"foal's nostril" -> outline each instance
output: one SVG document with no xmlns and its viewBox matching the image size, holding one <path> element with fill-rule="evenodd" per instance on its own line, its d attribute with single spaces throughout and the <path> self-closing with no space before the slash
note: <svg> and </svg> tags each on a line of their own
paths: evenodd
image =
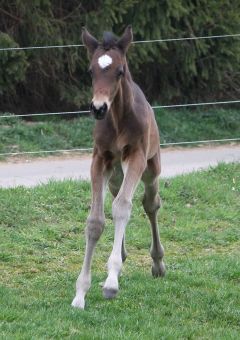
<svg viewBox="0 0 240 340">
<path fill-rule="evenodd" d="M 93 102 L 91 102 L 90 107 L 90 111 L 95 114 L 98 112 L 98 109 L 95 107 Z"/>
<path fill-rule="evenodd" d="M 103 106 L 100 108 L 101 111 L 104 115 L 107 111 L 107 104 L 104 102 Z"/>
</svg>

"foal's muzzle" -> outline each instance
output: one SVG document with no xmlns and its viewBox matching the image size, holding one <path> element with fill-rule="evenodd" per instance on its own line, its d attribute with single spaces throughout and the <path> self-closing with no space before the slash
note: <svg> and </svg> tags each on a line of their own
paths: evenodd
<svg viewBox="0 0 240 340">
<path fill-rule="evenodd" d="M 108 110 L 108 106 L 104 101 L 104 104 L 102 106 L 98 107 L 95 106 L 93 102 L 91 102 L 90 106 L 90 110 L 93 115 L 95 119 L 100 120 L 104 118 Z"/>
</svg>

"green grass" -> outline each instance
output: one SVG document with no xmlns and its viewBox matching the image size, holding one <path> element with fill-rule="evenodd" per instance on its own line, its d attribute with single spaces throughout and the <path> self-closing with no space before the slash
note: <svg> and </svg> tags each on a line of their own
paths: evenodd
<svg viewBox="0 0 240 340">
<path fill-rule="evenodd" d="M 31 189 L 21 188 L 0 190 L 0 209 L 1 213 L 0 226 L 1 249 L 0 262 L 1 275 L 0 294 L 1 303 L 0 314 L 0 331 L 1 339 L 156 339 L 239 339 L 240 329 L 240 302 L 239 295 L 240 273 L 240 214 L 240 164 L 221 165 L 216 168 L 171 179 L 166 186 L 161 180 L 160 188 L 163 204 L 159 217 L 162 241 L 165 248 L 165 259 L 167 266 L 167 276 L 163 279 L 153 279 L 151 275 L 151 260 L 149 255 L 150 233 L 147 220 L 140 203 L 143 187 L 139 188 L 135 196 L 132 216 L 127 229 L 127 241 L 128 257 L 123 270 L 123 275 L 120 279 L 120 291 L 116 300 L 108 301 L 103 298 L 99 284 L 106 278 L 106 262 L 111 250 L 113 238 L 113 230 L 110 205 L 112 200 L 108 194 L 106 205 L 106 228 L 96 250 L 93 265 L 93 281 L 87 300 L 85 311 L 73 310 L 70 305 L 74 296 L 75 282 L 83 259 L 84 249 L 84 226 L 89 211 L 90 197 L 90 183 L 76 181 L 54 182 Z"/>
<path fill-rule="evenodd" d="M 50 150 L 78 148 L 87 148 L 92 147 L 92 134 L 94 123 L 93 118 L 85 117 L 81 117 L 69 120 L 50 117 L 40 121 L 27 122 L 19 118 L 15 118 L 0 119 L 0 153 L 13 152 Z M 240 110 L 233 110 L 213 109 L 207 111 L 194 110 L 196 111 L 180 110 L 156 110 L 156 118 L 160 131 L 162 143 L 191 141 L 196 140 L 231 138 L 240 138 Z"/>
</svg>

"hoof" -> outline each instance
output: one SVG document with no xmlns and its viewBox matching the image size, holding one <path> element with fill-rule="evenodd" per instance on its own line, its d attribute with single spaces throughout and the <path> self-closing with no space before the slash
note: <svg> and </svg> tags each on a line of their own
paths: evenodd
<svg viewBox="0 0 240 340">
<path fill-rule="evenodd" d="M 71 306 L 75 308 L 81 309 L 83 310 L 85 306 L 85 302 L 84 299 L 80 298 L 76 296 L 73 300 Z"/>
<path fill-rule="evenodd" d="M 152 273 L 153 277 L 164 277 L 166 272 L 166 270 L 165 265 L 163 261 L 161 261 L 161 262 L 157 264 L 153 264 L 152 267 Z"/>
<path fill-rule="evenodd" d="M 111 299 L 115 298 L 118 292 L 118 289 L 114 288 L 110 288 L 104 287 L 103 290 L 103 294 L 106 299 Z"/>
</svg>

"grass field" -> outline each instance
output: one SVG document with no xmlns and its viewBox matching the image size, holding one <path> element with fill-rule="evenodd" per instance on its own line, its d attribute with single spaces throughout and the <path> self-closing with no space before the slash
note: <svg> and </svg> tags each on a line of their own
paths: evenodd
<svg viewBox="0 0 240 340">
<path fill-rule="evenodd" d="M 49 150 L 79 148 L 87 148 L 92 147 L 92 134 L 94 123 L 93 118 L 83 117 L 67 120 L 56 117 L 48 117 L 29 122 L 13 117 L 15 118 L 8 118 L 0 119 L 0 153 L 11 152 Z M 192 111 L 186 110 L 156 110 L 156 119 L 159 127 L 161 138 L 161 143 L 178 142 L 197 140 L 232 138 L 240 138 L 240 110 L 233 110 L 231 109 L 225 110 L 218 108 L 212 108 L 208 110 L 196 110 Z"/>
<path fill-rule="evenodd" d="M 93 280 L 91 289 L 87 297 L 86 310 L 82 311 L 71 308 L 70 304 L 74 296 L 75 282 L 83 259 L 84 245 L 84 227 L 90 204 L 90 183 L 76 181 L 54 182 L 31 189 L 21 188 L 0 190 L 0 233 L 1 242 L 0 265 L 1 273 L 0 296 L 1 301 L 0 316 L 0 329 L 1 339 L 156 339 L 239 339 L 240 329 L 240 297 L 239 293 L 240 275 L 240 164 L 220 165 L 205 172 L 176 177 L 168 182 L 168 186 L 161 180 L 160 188 L 163 204 L 159 217 L 162 240 L 166 253 L 167 276 L 163 279 L 153 279 L 151 275 L 151 262 L 149 254 L 150 232 L 147 219 L 141 206 L 142 187 L 139 188 L 135 196 L 132 216 L 127 229 L 127 243 L 128 255 L 120 282 L 120 291 L 116 300 L 108 301 L 103 298 L 99 283 L 106 278 L 105 264 L 110 253 L 113 239 L 113 232 L 109 194 L 106 203 L 106 226 L 105 231 L 97 247 L 93 265 Z"/>
</svg>

